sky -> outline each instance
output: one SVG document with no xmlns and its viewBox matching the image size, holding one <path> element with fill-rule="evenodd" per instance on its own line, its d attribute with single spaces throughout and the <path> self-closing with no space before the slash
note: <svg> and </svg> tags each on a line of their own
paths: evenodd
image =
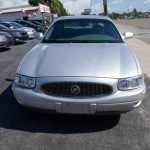
<svg viewBox="0 0 150 150">
<path fill-rule="evenodd" d="M 137 10 L 142 11 L 150 11 L 150 0 L 107 0 L 108 2 L 108 11 L 111 12 L 116 12 L 121 13 L 126 11 L 131 11 L 134 9 L 132 8 L 137 8 Z M 90 8 L 90 1 L 92 0 L 60 0 L 64 5 L 64 6 L 69 13 L 72 14 L 79 14 L 84 11 L 84 9 Z M 28 0 L 0 0 L 0 8 L 14 7 L 15 6 L 26 5 L 28 4 Z M 96 14 L 98 14 L 103 12 L 103 6 L 102 1 L 104 0 L 93 0 L 92 5 L 92 12 Z"/>
</svg>

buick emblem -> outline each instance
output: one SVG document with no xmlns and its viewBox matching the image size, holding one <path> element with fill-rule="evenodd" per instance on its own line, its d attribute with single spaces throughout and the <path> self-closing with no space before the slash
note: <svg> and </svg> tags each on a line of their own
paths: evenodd
<svg viewBox="0 0 150 150">
<path fill-rule="evenodd" d="M 77 85 L 73 85 L 71 88 L 71 93 L 76 95 L 77 94 L 80 92 L 80 87 Z"/>
</svg>

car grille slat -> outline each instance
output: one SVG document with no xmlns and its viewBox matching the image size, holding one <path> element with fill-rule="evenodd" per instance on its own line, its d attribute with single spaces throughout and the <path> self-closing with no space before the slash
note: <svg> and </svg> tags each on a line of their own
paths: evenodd
<svg viewBox="0 0 150 150">
<path fill-rule="evenodd" d="M 91 83 L 86 83 L 70 82 L 57 82 L 55 83 L 47 83 L 41 86 L 42 91 L 46 94 L 48 95 L 62 97 L 88 97 L 103 96 L 107 96 L 111 94 L 113 90 L 111 86 L 103 84 Z"/>
</svg>

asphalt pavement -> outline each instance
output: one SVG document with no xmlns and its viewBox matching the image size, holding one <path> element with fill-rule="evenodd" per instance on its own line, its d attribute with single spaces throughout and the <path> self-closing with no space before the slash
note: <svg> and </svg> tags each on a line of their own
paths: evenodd
<svg viewBox="0 0 150 150">
<path fill-rule="evenodd" d="M 140 107 L 128 113 L 122 115 L 104 116 L 80 116 L 68 115 L 46 114 L 38 112 L 33 112 L 22 107 L 17 103 L 12 93 L 11 88 L 12 80 L 13 82 L 16 69 L 21 59 L 33 46 L 37 44 L 37 41 L 33 40 L 28 42 L 20 45 L 14 46 L 10 49 L 7 49 L 0 51 L 0 150 L 67 150 L 150 150 L 150 85 L 150 79 L 146 74 L 145 77 L 147 88 L 146 98 L 145 99 Z"/>
<path fill-rule="evenodd" d="M 144 28 L 145 22 L 143 22 L 143 27 L 139 27 L 138 24 L 139 23 L 141 24 L 142 21 L 138 21 L 136 25 L 132 26 L 133 25 L 127 25 L 128 21 L 127 19 L 126 21 L 121 24 L 117 24 L 117 27 L 119 27 L 121 35 L 123 32 L 132 32 L 136 38 L 141 40 L 148 44 L 150 44 L 150 26 L 149 24 L 149 28 Z M 119 21 L 117 22 L 116 20 L 116 23 L 119 23 Z"/>
</svg>

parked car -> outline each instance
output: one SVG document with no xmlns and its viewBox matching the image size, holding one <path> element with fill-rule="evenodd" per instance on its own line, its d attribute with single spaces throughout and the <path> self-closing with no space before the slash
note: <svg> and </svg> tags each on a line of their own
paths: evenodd
<svg viewBox="0 0 150 150">
<path fill-rule="evenodd" d="M 43 19 L 45 20 L 41 19 L 33 19 L 28 21 L 34 21 L 39 22 L 43 24 L 44 24 L 44 25 L 49 27 L 51 24 L 51 22 L 47 20 Z"/>
<path fill-rule="evenodd" d="M 45 110 L 50 110 L 58 113 L 81 114 L 119 113 L 120 114 L 132 110 L 140 105 L 145 95 L 146 89 L 142 70 L 138 60 L 132 50 L 124 42 L 119 32 L 111 20 L 107 17 L 93 16 L 70 16 L 66 17 L 63 17 L 56 19 L 44 37 L 37 33 L 36 38 L 42 38 L 41 42 L 30 51 L 26 55 L 22 60 L 17 70 L 15 80 L 12 87 L 14 95 L 19 103 L 27 107 L 35 108 Z M 126 32 L 123 38 L 131 38 L 133 34 Z"/>
<path fill-rule="evenodd" d="M 29 37 L 27 33 L 28 32 L 26 32 L 22 30 L 14 29 L 10 29 L 2 25 L 0 25 L 0 31 L 6 32 L 12 35 L 13 39 L 14 39 L 14 43 L 21 42 L 25 41 L 29 39 Z"/>
<path fill-rule="evenodd" d="M 36 25 L 39 25 L 44 27 L 46 31 L 49 27 L 49 26 L 40 22 L 33 20 L 27 20 L 30 22 Z"/>
<path fill-rule="evenodd" d="M 35 29 L 27 27 L 25 27 L 18 23 L 14 22 L 0 22 L 0 24 L 1 24 L 9 28 L 10 29 L 18 29 L 26 31 L 29 36 L 29 38 L 34 38 L 34 33 L 36 32 Z"/>
<path fill-rule="evenodd" d="M 16 20 L 18 21 L 14 21 L 26 27 L 30 27 L 33 28 L 38 32 L 40 32 L 45 33 L 46 31 L 46 29 L 42 26 L 36 25 L 30 22 L 23 20 Z"/>
<path fill-rule="evenodd" d="M 2 47 L 3 48 L 6 48 L 8 45 L 8 40 L 5 36 L 1 35 L 0 36 L 0 51 Z"/>
<path fill-rule="evenodd" d="M 5 32 L 0 32 L 0 36 L 5 36 L 3 37 L 7 38 L 7 45 L 5 46 L 9 47 L 13 45 L 14 45 L 14 39 L 13 38 L 9 33 Z"/>
</svg>

